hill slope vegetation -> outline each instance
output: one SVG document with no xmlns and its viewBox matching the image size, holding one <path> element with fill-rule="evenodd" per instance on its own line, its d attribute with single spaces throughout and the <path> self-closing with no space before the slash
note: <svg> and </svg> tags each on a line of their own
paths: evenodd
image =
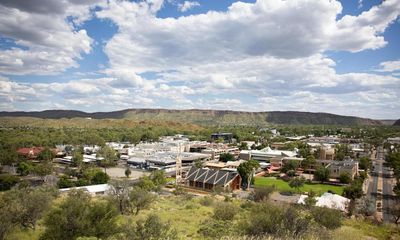
<svg viewBox="0 0 400 240">
<path fill-rule="evenodd" d="M 285 111 L 257 112 L 229 111 L 225 110 L 196 110 L 198 109 L 184 110 L 154 109 L 127 109 L 123 110 L 110 112 L 98 112 L 90 113 L 72 110 L 49 110 L 37 112 L 0 112 L 0 117 L 30 117 L 51 119 L 72 118 L 114 119 L 128 119 L 141 121 L 148 120 L 182 122 L 204 125 L 258 125 L 260 126 L 268 124 L 301 124 L 306 125 L 310 124 L 331 125 L 384 125 L 384 122 L 377 120 L 348 116 L 344 116 L 326 113 L 315 113 L 307 112 Z"/>
</svg>

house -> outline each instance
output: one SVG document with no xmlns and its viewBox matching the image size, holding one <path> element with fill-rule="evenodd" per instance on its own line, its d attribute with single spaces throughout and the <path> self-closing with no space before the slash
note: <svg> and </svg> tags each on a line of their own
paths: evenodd
<svg viewBox="0 0 400 240">
<path fill-rule="evenodd" d="M 59 189 L 60 192 L 63 193 L 67 193 L 73 190 L 82 190 L 92 195 L 100 195 L 104 194 L 110 189 L 110 185 L 108 184 L 100 184 L 96 185 L 91 185 L 78 187 L 68 188 Z"/>
<path fill-rule="evenodd" d="M 400 137 L 391 137 L 387 139 L 387 143 L 388 142 L 391 144 L 400 144 Z"/>
<path fill-rule="evenodd" d="M 45 148 L 43 147 L 33 147 L 29 148 L 19 148 L 17 151 L 18 155 L 22 156 L 28 159 L 36 159 L 39 155 Z"/>
<path fill-rule="evenodd" d="M 238 172 L 234 171 L 225 170 L 221 170 L 202 168 L 197 168 L 193 166 L 189 170 L 186 175 L 186 179 L 185 179 L 187 186 L 200 189 L 207 190 L 212 190 L 217 187 L 221 187 L 225 190 L 233 191 L 239 189 L 241 185 L 241 178 Z"/>
<path fill-rule="evenodd" d="M 346 159 L 342 161 L 332 161 L 324 167 L 329 169 L 331 178 L 335 178 L 337 179 L 339 178 L 341 174 L 348 174 L 351 178 L 352 180 L 358 173 L 358 162 L 351 159 Z"/>
</svg>

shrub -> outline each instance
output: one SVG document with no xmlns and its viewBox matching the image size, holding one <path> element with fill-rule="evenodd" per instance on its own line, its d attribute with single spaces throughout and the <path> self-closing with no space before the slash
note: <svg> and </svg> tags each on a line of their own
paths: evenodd
<svg viewBox="0 0 400 240">
<path fill-rule="evenodd" d="M 340 173 L 339 179 L 341 183 L 347 184 L 351 182 L 351 178 L 349 174 L 347 173 L 342 173 L 341 175 Z"/>
<path fill-rule="evenodd" d="M 311 212 L 314 219 L 317 223 L 329 229 L 335 229 L 341 227 L 342 223 L 342 214 L 339 210 L 331 209 L 323 207 L 314 207 Z"/>
<path fill-rule="evenodd" d="M 12 175 L 4 175 L 0 176 L 0 191 L 4 191 L 9 190 L 19 182 L 19 177 Z"/>
<path fill-rule="evenodd" d="M 255 187 L 254 192 L 251 197 L 253 201 L 259 202 L 268 200 L 271 193 L 275 191 L 275 186 L 262 186 L 258 187 Z"/>
<path fill-rule="evenodd" d="M 211 197 L 207 196 L 200 198 L 199 203 L 204 206 L 209 206 L 213 205 L 214 201 L 215 200 Z"/>
<path fill-rule="evenodd" d="M 259 236 L 272 235 L 278 237 L 282 237 L 290 239 L 297 239 L 306 234 L 310 230 L 312 222 L 308 216 L 304 214 L 296 207 L 291 207 L 285 208 L 281 206 L 272 205 L 264 203 L 258 203 L 251 208 L 248 220 L 244 223 L 242 225 L 244 233 L 253 236 Z"/>
<path fill-rule="evenodd" d="M 225 221 L 229 220 L 233 220 L 233 219 L 238 212 L 238 207 L 232 203 L 224 202 L 220 202 L 214 209 L 214 213 L 213 218 L 217 220 L 221 220 Z"/>
<path fill-rule="evenodd" d="M 220 220 L 212 219 L 206 221 L 202 223 L 200 229 L 199 227 L 198 233 L 204 237 L 207 237 L 213 239 L 221 239 L 222 237 L 226 237 L 232 234 L 232 224 L 229 222 Z"/>
</svg>

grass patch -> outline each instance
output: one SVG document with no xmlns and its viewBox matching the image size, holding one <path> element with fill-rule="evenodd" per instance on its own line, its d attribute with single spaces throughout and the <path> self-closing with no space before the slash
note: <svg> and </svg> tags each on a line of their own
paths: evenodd
<svg viewBox="0 0 400 240">
<path fill-rule="evenodd" d="M 151 213 L 156 213 L 162 220 L 170 223 L 178 232 L 180 237 L 185 239 L 192 238 L 199 239 L 200 237 L 197 232 L 199 226 L 213 214 L 213 208 L 210 206 L 204 206 L 199 203 L 199 199 L 185 200 L 183 197 L 169 196 L 167 197 L 161 197 L 152 205 L 150 209 L 142 211 L 139 215 L 144 218 L 147 215 Z"/>
<path fill-rule="evenodd" d="M 255 177 L 255 181 L 254 185 L 257 186 L 270 186 L 275 185 L 276 189 L 281 192 L 291 192 L 295 191 L 295 189 L 291 188 L 288 183 L 280 179 L 273 178 L 269 177 Z M 344 187 L 342 186 L 336 186 L 324 184 L 304 184 L 304 186 L 300 188 L 301 193 L 302 192 L 310 192 L 308 191 L 312 190 L 315 192 L 320 195 L 328 191 L 331 191 L 337 194 L 342 195 Z"/>
<path fill-rule="evenodd" d="M 334 231 L 333 235 L 335 239 L 347 239 L 351 240 L 360 239 L 369 239 L 366 237 L 372 237 L 376 239 L 383 239 L 381 240 L 390 239 L 400 239 L 400 229 L 392 225 L 385 225 L 387 224 L 378 225 L 374 224 L 367 220 L 355 219 L 346 219 L 344 222 L 342 227 Z"/>
</svg>

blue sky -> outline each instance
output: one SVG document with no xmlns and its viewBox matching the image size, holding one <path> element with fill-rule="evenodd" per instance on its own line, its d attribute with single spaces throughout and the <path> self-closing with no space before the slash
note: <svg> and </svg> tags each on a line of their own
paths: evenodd
<svg viewBox="0 0 400 240">
<path fill-rule="evenodd" d="M 323 112 L 383 119 L 400 119 L 400 0 L 374 1 L 282 0 L 234 1 L 215 0 L 193 1 L 169 0 L 127 1 L 117 0 L 66 0 L 60 1 L 38 0 L 34 3 L 22 0 L 0 2 L 0 111 L 60 109 L 74 109 L 92 112 L 118 110 L 127 108 L 222 109 L 253 111 L 300 111 Z"/>
</svg>

